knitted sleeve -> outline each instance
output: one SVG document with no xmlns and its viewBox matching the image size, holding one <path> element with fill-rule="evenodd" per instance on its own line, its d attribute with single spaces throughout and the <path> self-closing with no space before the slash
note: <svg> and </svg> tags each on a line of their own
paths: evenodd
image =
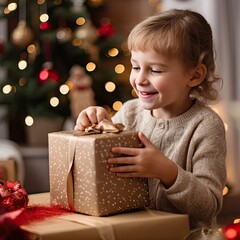
<svg viewBox="0 0 240 240">
<path fill-rule="evenodd" d="M 191 220 L 191 224 L 194 226 L 196 222 L 198 226 L 202 222 L 205 227 L 208 222 L 210 227 L 212 221 L 220 211 L 222 204 L 222 191 L 226 181 L 226 167 L 225 165 L 226 149 L 225 133 L 224 126 L 220 118 L 213 116 L 208 116 L 198 126 L 193 135 L 191 141 L 191 145 L 189 149 L 192 149 L 192 153 L 189 153 L 191 160 L 186 155 L 186 160 L 191 168 L 187 167 L 184 169 L 178 165 L 178 175 L 175 184 L 169 189 L 163 189 L 169 201 L 178 209 L 183 213 L 187 213 Z"/>
</svg>

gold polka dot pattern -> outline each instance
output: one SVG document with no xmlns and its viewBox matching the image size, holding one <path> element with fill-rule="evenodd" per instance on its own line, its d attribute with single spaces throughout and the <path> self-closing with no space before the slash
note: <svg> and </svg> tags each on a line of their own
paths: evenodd
<svg viewBox="0 0 240 240">
<path fill-rule="evenodd" d="M 110 151 L 113 146 L 141 147 L 141 144 L 137 137 L 137 133 L 132 131 L 126 131 L 116 134 L 106 133 L 108 134 L 97 134 L 82 136 L 73 135 L 74 131 L 63 131 L 49 134 L 49 158 L 50 180 L 50 194 L 52 203 L 61 205 L 65 208 L 69 209 L 69 201 L 67 193 L 68 160 L 69 148 L 69 143 L 72 138 L 76 141 L 75 154 L 72 170 L 73 186 L 73 197 L 74 211 L 95 216 L 104 216 L 143 208 L 148 206 L 149 202 L 148 195 L 148 186 L 147 179 L 135 178 L 119 178 L 113 173 L 109 172 L 109 165 L 106 160 L 114 154 Z"/>
</svg>

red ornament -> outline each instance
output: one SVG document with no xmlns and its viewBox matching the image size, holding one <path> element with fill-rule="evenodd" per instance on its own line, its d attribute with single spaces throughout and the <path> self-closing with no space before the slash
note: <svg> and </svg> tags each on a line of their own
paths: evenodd
<svg viewBox="0 0 240 240">
<path fill-rule="evenodd" d="M 27 206 L 28 202 L 28 195 L 25 189 L 21 186 L 20 181 L 10 182 L 12 181 L 7 181 L 7 183 L 5 183 L 2 181 L 0 181 L 0 205 L 4 207 L 7 211 L 11 211 L 19 209 Z"/>
<path fill-rule="evenodd" d="M 2 180 L 0 180 L 0 240 L 14 239 L 29 240 L 28 234 L 19 227 L 24 224 L 28 224 L 34 221 L 38 221 L 50 217 L 57 216 L 70 213 L 69 211 L 61 208 L 61 206 L 54 205 L 54 206 L 49 205 L 45 206 L 36 205 L 28 206 L 28 196 L 26 190 L 21 186 L 20 181 L 10 182 L 12 181 L 7 181 L 6 183 Z"/>
<path fill-rule="evenodd" d="M 232 224 L 228 225 L 225 227 L 223 229 L 224 236 L 225 236 L 227 240 L 239 240 L 240 238 L 240 223 L 235 223 L 237 224 Z"/>
<path fill-rule="evenodd" d="M 60 81 L 59 80 L 59 76 L 58 72 L 53 69 L 48 69 L 44 68 L 39 74 L 39 79 L 41 83 L 43 83 L 47 81 L 52 80 L 56 82 Z"/>
<path fill-rule="evenodd" d="M 115 34 L 115 30 L 113 26 L 111 25 L 109 21 L 104 21 L 106 22 L 103 22 L 99 28 L 97 30 L 97 34 L 100 36 L 104 37 L 109 38 Z"/>
<path fill-rule="evenodd" d="M 39 26 L 40 30 L 44 31 L 49 30 L 50 30 L 52 26 L 51 25 L 49 22 L 41 22 Z"/>
</svg>

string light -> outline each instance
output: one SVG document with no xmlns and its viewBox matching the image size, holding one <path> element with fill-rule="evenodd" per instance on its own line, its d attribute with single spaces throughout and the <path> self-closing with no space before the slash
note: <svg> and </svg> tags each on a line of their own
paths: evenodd
<svg viewBox="0 0 240 240">
<path fill-rule="evenodd" d="M 18 64 L 18 67 L 21 71 L 22 70 L 26 69 L 27 65 L 27 61 L 25 60 L 20 60 Z"/>
<path fill-rule="evenodd" d="M 68 94 L 68 93 L 70 90 L 69 86 L 66 84 L 62 84 L 64 85 L 61 85 L 59 89 L 60 93 L 64 95 Z"/>
<path fill-rule="evenodd" d="M 9 3 L 7 7 L 8 10 L 11 11 L 15 11 L 17 8 L 17 3 L 13 2 L 11 3 Z"/>
<path fill-rule="evenodd" d="M 119 54 L 119 50 L 117 48 L 113 48 L 108 51 L 108 55 L 111 57 L 114 57 L 118 55 Z"/>
<path fill-rule="evenodd" d="M 28 126 L 32 126 L 34 122 L 34 118 L 33 120 L 32 116 L 28 115 L 29 116 L 26 116 L 25 120 L 25 124 Z"/>
<path fill-rule="evenodd" d="M 6 7 L 4 10 L 4 14 L 6 15 L 10 13 L 9 9 Z"/>
<path fill-rule="evenodd" d="M 76 19 L 76 24 L 80 26 L 81 25 L 85 24 L 86 20 L 85 18 L 81 17 L 80 17 Z"/>
<path fill-rule="evenodd" d="M 9 94 L 12 90 L 12 86 L 8 84 L 6 85 L 2 88 L 2 92 L 5 94 Z"/>
<path fill-rule="evenodd" d="M 48 21 L 49 19 L 49 18 L 48 14 L 44 13 L 45 14 L 41 14 L 39 18 L 42 23 L 43 21 L 43 23 Z"/>
<path fill-rule="evenodd" d="M 238 234 L 237 230 L 233 228 L 230 228 L 225 231 L 225 235 L 227 238 L 228 239 L 235 239 L 236 238 Z"/>
<path fill-rule="evenodd" d="M 122 102 L 120 101 L 115 101 L 113 104 L 113 108 L 115 111 L 119 111 L 120 110 L 122 106 Z"/>
<path fill-rule="evenodd" d="M 86 66 L 86 70 L 89 72 L 91 72 L 95 70 L 96 68 L 96 64 L 93 62 L 89 62 Z"/>
<path fill-rule="evenodd" d="M 238 219 L 234 219 L 233 223 L 235 224 L 240 223 L 240 218 L 236 218 Z"/>
<path fill-rule="evenodd" d="M 59 76 L 58 72 L 57 72 L 53 69 L 44 68 L 44 70 L 43 68 L 39 74 L 39 79 L 42 83 L 48 81 L 46 80 L 50 80 L 50 79 L 56 82 L 58 82 L 59 78 Z"/>
<path fill-rule="evenodd" d="M 42 81 L 46 81 L 49 77 L 49 73 L 48 69 L 44 69 L 39 73 L 39 77 Z"/>
<path fill-rule="evenodd" d="M 105 87 L 106 91 L 111 92 L 113 92 L 116 88 L 116 87 L 115 83 L 111 82 L 107 82 L 105 85 Z"/>
<path fill-rule="evenodd" d="M 53 107 L 55 107 L 59 105 L 59 99 L 56 97 L 52 97 L 50 100 L 50 105 Z"/>
<path fill-rule="evenodd" d="M 115 72 L 118 74 L 120 74 L 124 72 L 125 70 L 125 68 L 123 64 L 119 64 L 115 66 Z"/>
<path fill-rule="evenodd" d="M 60 28 L 56 31 L 56 35 L 57 39 L 61 42 L 67 42 L 72 39 L 72 30 L 70 28 L 66 27 L 62 28 Z"/>
<path fill-rule="evenodd" d="M 31 54 L 35 52 L 36 50 L 36 46 L 34 44 L 30 44 L 27 48 L 27 52 Z"/>
<path fill-rule="evenodd" d="M 26 79 L 22 77 L 19 79 L 19 86 L 23 86 L 26 85 Z"/>
</svg>

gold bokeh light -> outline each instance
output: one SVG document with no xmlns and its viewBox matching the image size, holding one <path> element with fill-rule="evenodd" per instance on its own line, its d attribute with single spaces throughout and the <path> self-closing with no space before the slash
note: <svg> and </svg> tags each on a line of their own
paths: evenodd
<svg viewBox="0 0 240 240">
<path fill-rule="evenodd" d="M 80 17 L 76 19 L 76 24 L 80 26 L 81 25 L 83 25 L 86 21 L 86 19 L 82 17 Z"/>
<path fill-rule="evenodd" d="M 113 104 L 113 108 L 115 111 L 119 111 L 120 110 L 122 106 L 122 102 L 120 101 L 115 101 Z"/>
<path fill-rule="evenodd" d="M 89 72 L 91 72 L 95 70 L 96 66 L 97 65 L 93 62 L 89 62 L 86 66 L 86 70 Z"/>
<path fill-rule="evenodd" d="M 106 91 L 111 92 L 113 92 L 116 88 L 116 87 L 115 83 L 109 81 L 109 82 L 106 83 L 105 86 Z"/>
<path fill-rule="evenodd" d="M 41 22 L 46 22 L 50 19 L 49 18 L 48 14 L 44 13 L 45 14 L 41 14 L 39 18 Z"/>
<path fill-rule="evenodd" d="M 12 86 L 8 84 L 6 85 L 2 88 L 2 92 L 5 94 L 9 94 L 12 90 Z"/>
<path fill-rule="evenodd" d="M 68 85 L 64 84 L 60 86 L 59 90 L 61 94 L 66 95 L 69 91 L 70 90 Z"/>
<path fill-rule="evenodd" d="M 120 74 L 124 72 L 125 70 L 125 68 L 123 64 L 119 64 L 115 66 L 115 72 L 118 74 Z"/>
<path fill-rule="evenodd" d="M 50 100 L 50 105 L 53 107 L 55 107 L 59 105 L 59 99 L 56 97 L 52 97 Z"/>
<path fill-rule="evenodd" d="M 27 66 L 27 61 L 25 60 L 20 60 L 18 64 L 18 68 L 21 70 L 24 70 Z"/>
<path fill-rule="evenodd" d="M 29 116 L 26 116 L 25 120 L 25 124 L 28 126 L 32 126 L 34 122 L 34 118 L 33 120 L 32 116 L 28 115 Z"/>
<path fill-rule="evenodd" d="M 108 51 L 108 55 L 111 57 L 114 57 L 118 55 L 119 54 L 119 50 L 117 48 L 113 48 Z"/>
</svg>

